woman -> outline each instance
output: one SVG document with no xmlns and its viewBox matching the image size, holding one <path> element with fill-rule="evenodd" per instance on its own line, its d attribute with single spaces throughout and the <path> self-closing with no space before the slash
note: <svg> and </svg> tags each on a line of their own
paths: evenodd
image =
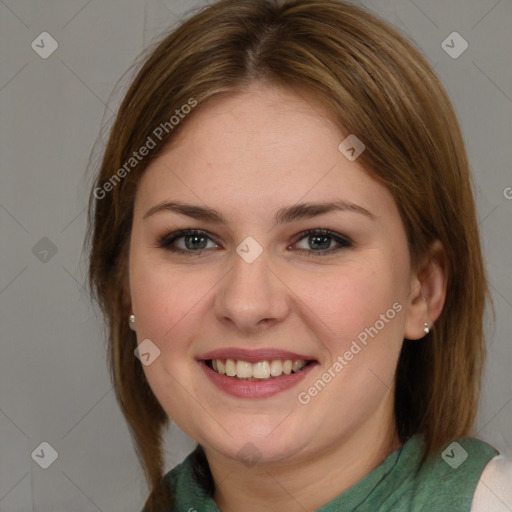
<svg viewBox="0 0 512 512">
<path fill-rule="evenodd" d="M 476 412 L 484 352 L 482 319 L 487 291 L 468 165 L 460 130 L 446 93 L 424 59 L 400 35 L 363 10 L 335 0 L 243 1 L 223 0 L 205 8 L 172 32 L 149 55 L 126 95 L 112 130 L 90 199 L 90 283 L 108 322 L 111 371 L 118 401 L 127 420 L 152 491 L 144 511 L 377 510 L 484 511 L 483 471 L 493 471 L 496 449 L 470 436 Z M 170 419 L 199 443 L 195 451 L 163 478 L 162 434 Z"/>
</svg>

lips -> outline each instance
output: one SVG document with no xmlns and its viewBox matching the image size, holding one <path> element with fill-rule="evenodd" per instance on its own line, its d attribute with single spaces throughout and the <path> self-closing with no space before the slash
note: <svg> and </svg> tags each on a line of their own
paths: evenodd
<svg viewBox="0 0 512 512">
<path fill-rule="evenodd" d="M 274 395 L 296 385 L 318 362 L 313 358 L 307 355 L 272 349 L 262 349 L 252 350 L 236 349 L 219 349 L 203 355 L 197 361 L 212 383 L 225 392 L 236 397 L 249 398 L 263 398 Z"/>
<path fill-rule="evenodd" d="M 303 354 L 299 354 L 294 352 L 272 349 L 256 349 L 252 350 L 241 348 L 232 348 L 228 349 L 218 349 L 207 353 L 197 358 L 200 360 L 227 359 L 248 361 L 246 362 L 255 363 L 266 360 L 299 360 L 312 361 L 316 358 Z"/>
</svg>

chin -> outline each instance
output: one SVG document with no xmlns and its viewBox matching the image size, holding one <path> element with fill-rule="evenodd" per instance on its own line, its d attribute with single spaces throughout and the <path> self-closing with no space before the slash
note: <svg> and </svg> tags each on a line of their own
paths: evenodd
<svg viewBox="0 0 512 512">
<path fill-rule="evenodd" d="M 241 425 L 236 429 L 229 429 L 229 434 L 219 427 L 219 433 L 208 432 L 203 438 L 200 444 L 222 454 L 227 458 L 241 462 L 249 466 L 254 463 L 275 463 L 285 461 L 292 458 L 312 444 L 313 434 L 309 440 L 304 437 L 305 431 L 301 429 L 300 438 L 296 432 L 291 432 L 289 428 L 283 429 L 274 426 L 270 430 L 267 423 L 260 424 L 256 421 L 252 421 L 251 425 L 244 429 Z"/>
</svg>

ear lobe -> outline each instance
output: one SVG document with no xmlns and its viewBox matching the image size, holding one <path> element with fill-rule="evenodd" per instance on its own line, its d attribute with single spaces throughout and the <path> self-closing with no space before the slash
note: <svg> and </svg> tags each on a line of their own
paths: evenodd
<svg viewBox="0 0 512 512">
<path fill-rule="evenodd" d="M 447 276 L 447 260 L 443 245 L 438 239 L 431 244 L 428 259 L 411 279 L 409 302 L 404 336 L 408 339 L 415 340 L 422 338 L 426 335 L 425 331 L 426 323 L 430 330 L 442 312 L 446 296 Z"/>
</svg>

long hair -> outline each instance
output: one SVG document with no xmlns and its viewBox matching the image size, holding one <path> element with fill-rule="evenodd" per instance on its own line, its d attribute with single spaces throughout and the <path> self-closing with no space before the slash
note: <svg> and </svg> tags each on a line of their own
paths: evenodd
<svg viewBox="0 0 512 512">
<path fill-rule="evenodd" d="M 170 499 L 170 491 L 161 485 L 164 472 L 162 435 L 169 419 L 149 387 L 138 359 L 133 355 L 137 336 L 129 329 L 128 253 L 135 193 L 144 171 L 208 98 L 221 93 L 239 91 L 256 82 L 281 85 L 309 91 L 327 108 L 343 134 L 355 133 L 367 146 L 357 161 L 392 192 L 405 227 L 413 269 L 428 252 L 429 243 L 439 238 L 447 254 L 447 294 L 444 308 L 432 331 L 418 343 L 404 342 L 396 373 L 395 418 L 401 441 L 421 432 L 425 440 L 424 460 L 452 438 L 469 435 L 475 418 L 485 351 L 482 325 L 487 289 L 468 162 L 461 131 L 446 92 L 422 55 L 392 28 L 361 8 L 336 0 L 221 0 L 194 14 L 164 38 L 145 59 L 119 109 L 90 195 L 88 240 L 90 245 L 89 285 L 104 314 L 108 336 L 108 361 L 116 396 L 128 425 L 151 491 L 146 510 L 156 510 Z M 130 160 L 160 126 L 158 145 L 135 163 Z M 183 106 L 195 102 L 195 111 L 171 127 L 168 120 Z"/>
</svg>

